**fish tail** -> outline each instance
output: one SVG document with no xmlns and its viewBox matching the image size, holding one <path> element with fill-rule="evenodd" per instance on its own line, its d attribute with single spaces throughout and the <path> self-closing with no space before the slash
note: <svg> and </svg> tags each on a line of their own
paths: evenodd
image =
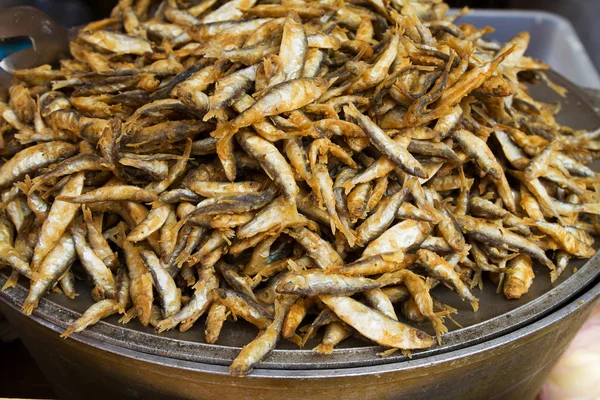
<svg viewBox="0 0 600 400">
<path fill-rule="evenodd" d="M 400 351 L 405 355 L 410 358 L 412 358 L 410 351 L 397 348 L 391 348 L 389 349 L 384 351 L 376 354 L 379 357 L 384 358 L 388 357 L 392 355 L 398 351 Z"/>
<path fill-rule="evenodd" d="M 360 116 L 360 112 L 354 104 L 354 103 L 351 102 L 347 104 L 349 105 L 343 107 L 343 109 L 345 113 L 353 118 L 357 118 Z"/>
<path fill-rule="evenodd" d="M 528 217 L 525 217 L 521 219 L 521 222 L 526 226 L 537 226 L 539 222 L 533 219 Z"/>
<path fill-rule="evenodd" d="M 492 61 L 492 66 L 493 64 L 494 68 L 498 66 L 499 64 L 503 62 L 506 57 L 515 51 L 516 47 L 516 45 L 514 45 L 508 49 L 503 53 L 496 57 L 496 59 Z"/>
<path fill-rule="evenodd" d="M 458 169 L 460 179 L 461 183 L 461 191 L 462 191 L 466 192 L 470 190 L 473 182 L 472 180 L 470 184 L 466 178 L 462 164 L 459 164 Z"/>
<path fill-rule="evenodd" d="M 218 340 L 218 335 L 214 333 L 210 332 L 205 332 L 205 339 L 207 343 L 212 344 L 216 343 Z"/>
<path fill-rule="evenodd" d="M 446 333 L 448 332 L 448 328 L 444 325 L 443 320 L 443 318 L 439 316 L 434 317 L 431 322 L 435 332 L 436 337 L 438 344 L 441 344 L 441 335 Z"/>
<path fill-rule="evenodd" d="M 299 115 L 296 113 L 291 113 L 289 117 L 289 121 L 296 125 L 301 131 L 310 131 L 309 135 L 314 136 L 316 133 L 318 136 L 318 132 L 315 127 L 313 129 L 311 122 L 313 121 L 307 121 L 303 116 Z"/>
<path fill-rule="evenodd" d="M 478 286 L 479 289 L 482 290 L 483 290 L 483 284 L 484 286 L 483 280 L 481 274 L 482 276 L 482 271 L 479 271 Z M 477 272 L 476 273 L 477 275 Z"/>
<path fill-rule="evenodd" d="M 353 229 L 351 229 L 344 227 L 344 230 L 342 231 L 350 247 L 354 247 L 356 243 L 356 236 L 352 230 Z"/>
<path fill-rule="evenodd" d="M 342 184 L 343 189 L 344 188 L 346 196 L 347 195 L 352 191 L 352 190 L 355 186 L 355 184 L 351 181 L 353 180 L 348 180 Z"/>
<path fill-rule="evenodd" d="M 14 270 L 3 286 L 1 290 L 4 291 L 8 289 L 16 287 L 19 277 L 19 273 L 15 271 Z"/>
<path fill-rule="evenodd" d="M 63 294 L 68 298 L 71 300 L 74 300 L 79 294 L 75 292 L 69 293 L 63 291 Z"/>
<path fill-rule="evenodd" d="M 210 109 L 205 115 L 203 118 L 203 121 L 207 121 L 213 118 L 215 118 L 219 121 L 225 121 L 227 120 L 227 116 L 226 112 L 222 109 Z"/>
<path fill-rule="evenodd" d="M 180 332 L 185 332 L 193 327 L 194 324 L 200 316 L 200 315 L 196 316 L 193 316 L 187 319 L 182 321 L 179 327 Z"/>
<path fill-rule="evenodd" d="M 31 315 L 34 309 L 37 308 L 39 302 L 35 301 L 26 300 L 24 304 L 23 303 L 22 312 L 26 315 Z"/>
<path fill-rule="evenodd" d="M 439 211 L 436 210 L 434 206 L 433 206 L 427 201 L 426 201 L 421 205 L 424 210 L 425 211 L 431 215 L 435 219 L 431 222 L 435 224 L 436 224 L 440 222 L 443 218 Z"/>
<path fill-rule="evenodd" d="M 158 333 L 162 333 L 169 330 L 174 328 L 177 324 L 173 322 L 173 319 L 169 318 L 161 320 L 156 326 L 156 331 L 157 329 Z"/>
<path fill-rule="evenodd" d="M 332 354 L 334 347 L 332 346 L 334 345 L 321 343 L 312 350 L 316 351 L 321 354 Z"/>
<path fill-rule="evenodd" d="M 118 246 L 122 248 L 124 242 L 127 235 L 125 231 L 125 226 L 123 222 L 122 222 L 117 225 L 117 230 L 116 231 L 112 231 L 110 235 L 108 235 L 108 239 L 112 241 Z"/>
<path fill-rule="evenodd" d="M 84 204 L 83 203 L 81 207 L 84 220 L 86 223 L 90 223 L 93 221 L 92 217 L 92 213 L 88 206 L 87 206 Z"/>
<path fill-rule="evenodd" d="M 233 136 L 236 132 L 229 131 L 227 136 L 223 136 L 218 139 L 216 149 L 217 155 L 222 164 L 225 171 L 226 176 L 230 181 L 234 181 L 236 176 L 237 170 L 236 166 L 235 157 L 233 153 Z"/>
<path fill-rule="evenodd" d="M 390 253 L 382 254 L 381 257 L 384 261 L 400 264 L 404 261 L 405 257 L 405 252 L 401 250 L 393 253 Z"/>
<path fill-rule="evenodd" d="M 157 207 L 161 206 L 165 204 L 159 200 L 155 200 L 157 201 L 153 201 L 149 203 L 146 203 L 151 206 L 152 209 L 159 208 Z"/>
<path fill-rule="evenodd" d="M 336 223 L 334 219 L 332 217 L 330 220 L 330 227 L 332 234 L 334 234 L 335 236 L 336 230 Z"/>
<path fill-rule="evenodd" d="M 35 183 L 34 184 L 28 174 L 26 176 L 24 181 L 15 183 L 14 186 L 16 187 L 22 192 L 26 195 L 28 195 L 33 189 L 37 187 Z"/>
<path fill-rule="evenodd" d="M 18 133 L 14 135 L 14 138 L 18 140 L 21 145 L 24 145 L 30 143 L 29 136 L 28 132 L 26 133 Z"/>
<path fill-rule="evenodd" d="M 192 257 L 189 255 L 185 255 L 185 257 L 181 254 L 176 257 L 176 259 L 171 263 L 169 262 L 168 266 L 171 267 L 172 265 L 176 265 L 180 270 L 182 268 L 184 263 L 189 261 Z"/>
<path fill-rule="evenodd" d="M 65 339 L 77 330 L 75 324 L 73 324 L 69 326 L 60 336 L 63 339 Z"/>
<path fill-rule="evenodd" d="M 584 212 L 591 214 L 600 215 L 600 203 L 591 203 L 589 204 L 583 204 L 583 208 Z"/>
<path fill-rule="evenodd" d="M 121 307 L 119 308 L 123 310 L 123 312 L 119 311 L 119 312 L 124 315 L 117 321 L 122 324 L 127 324 L 137 315 L 134 307 L 126 311 L 124 306 L 119 306 Z"/>
<path fill-rule="evenodd" d="M 143 326 L 148 326 L 149 323 L 151 318 L 151 307 L 144 307 L 148 304 L 144 304 L 135 307 L 136 311 L 136 315 L 138 319 Z"/>
<path fill-rule="evenodd" d="M 233 136 L 238 130 L 238 128 L 234 127 L 231 122 L 220 122 L 222 123 L 218 123 L 216 128 L 212 133 L 211 131 L 211 136 L 219 139 L 224 138 L 229 138 Z"/>
<path fill-rule="evenodd" d="M 220 231 L 224 239 L 227 243 L 229 245 L 231 245 L 231 239 L 233 239 L 235 235 L 235 231 L 231 228 L 223 228 L 225 229 L 220 229 Z"/>
</svg>

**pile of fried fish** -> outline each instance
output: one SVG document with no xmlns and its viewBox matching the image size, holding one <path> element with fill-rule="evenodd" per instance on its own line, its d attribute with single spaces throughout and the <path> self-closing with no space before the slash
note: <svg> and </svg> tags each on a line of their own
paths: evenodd
<svg viewBox="0 0 600 400">
<path fill-rule="evenodd" d="M 31 281 L 23 312 L 30 314 L 49 290 L 75 298 L 75 278 L 90 281 L 94 304 L 63 333 L 64 338 L 116 313 L 123 323 L 135 318 L 161 332 L 175 328 L 186 332 L 205 314 L 206 343 L 217 343 L 225 320 L 241 318 L 258 327 L 257 337 L 240 351 L 229 372 L 244 376 L 268 355 L 281 337 L 302 346 L 320 330 L 324 332 L 316 351 L 329 354 L 343 339 L 356 334 L 393 351 L 429 348 L 448 330 L 445 324 L 457 310 L 433 298 L 431 289 L 451 290 L 477 312 L 479 305 L 475 290 L 486 276 L 509 299 L 527 294 L 534 278 L 533 262 L 541 263 L 554 281 L 566 268 L 571 258 L 591 258 L 600 199 L 597 175 L 586 165 L 598 154 L 597 132 L 577 131 L 554 121 L 560 107 L 530 98 L 526 83 L 543 82 L 564 96 L 564 89 L 547 79 L 547 65 L 524 55 L 530 38 L 525 32 L 502 45 L 484 38 L 493 30 L 456 22 L 467 10 L 449 16 L 447 4 L 434 0 L 200 0 L 120 0 L 110 17 L 84 26 L 70 44 L 70 56 L 58 65 L 15 71 L 13 84 L 0 104 L 1 154 L 5 161 L 0 170 L 0 262 L 13 270 L 5 287 L 12 287 L 22 275 Z M 435 337 L 408 323 L 432 323 Z"/>
</svg>

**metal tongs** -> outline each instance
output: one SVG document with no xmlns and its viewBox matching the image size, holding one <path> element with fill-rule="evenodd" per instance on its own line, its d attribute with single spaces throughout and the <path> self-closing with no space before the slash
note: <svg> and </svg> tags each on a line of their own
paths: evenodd
<svg viewBox="0 0 600 400">
<path fill-rule="evenodd" d="M 18 69 L 31 68 L 46 64 L 53 64 L 69 52 L 69 32 L 46 14 L 38 9 L 26 6 L 0 9 L 0 39 L 4 40 L 9 38 L 28 37 L 31 41 L 32 47 L 10 54 L 0 62 L 0 87 L 9 87 L 12 80 L 12 71 Z"/>
</svg>

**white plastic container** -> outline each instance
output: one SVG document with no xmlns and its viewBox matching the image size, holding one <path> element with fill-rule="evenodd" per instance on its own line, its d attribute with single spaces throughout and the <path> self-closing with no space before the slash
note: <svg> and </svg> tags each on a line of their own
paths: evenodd
<svg viewBox="0 0 600 400">
<path fill-rule="evenodd" d="M 506 42 L 519 32 L 529 31 L 531 40 L 527 55 L 539 59 L 551 65 L 553 69 L 580 86 L 596 89 L 600 89 L 600 77 L 576 32 L 572 24 L 565 18 L 556 14 L 542 11 L 514 10 L 482 10 L 473 12 L 459 19 L 458 23 L 469 23 L 478 27 L 491 26 L 497 30 L 485 38 L 502 42 Z"/>
</svg>

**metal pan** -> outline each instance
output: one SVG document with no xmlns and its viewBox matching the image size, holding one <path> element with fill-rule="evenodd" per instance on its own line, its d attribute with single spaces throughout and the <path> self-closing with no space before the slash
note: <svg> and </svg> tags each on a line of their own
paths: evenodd
<svg viewBox="0 0 600 400">
<path fill-rule="evenodd" d="M 501 337 L 475 345 L 437 355 L 383 365 L 348 368 L 281 370 L 257 369 L 249 376 L 243 378 L 229 376 L 226 366 L 172 359 L 166 350 L 163 355 L 153 355 L 109 344 L 108 337 L 93 338 L 87 335 L 76 335 L 70 340 L 63 340 L 57 335 L 63 328 L 39 316 L 26 317 L 18 311 L 18 306 L 4 296 L 0 304 L 0 309 L 18 331 L 21 338 L 61 398 L 70 399 L 142 398 L 147 399 L 208 399 L 217 396 L 221 400 L 255 398 L 268 400 L 342 398 L 346 400 L 390 399 L 394 398 L 427 399 L 533 399 L 553 365 L 591 312 L 600 302 L 600 281 L 565 306 L 540 320 Z"/>
<path fill-rule="evenodd" d="M 463 348 L 495 338 L 538 320 L 567 302 L 600 275 L 598 254 L 588 262 L 576 261 L 571 265 L 578 270 L 574 275 L 570 267 L 554 284 L 550 284 L 549 273 L 544 266 L 536 265 L 536 278 L 530 292 L 518 300 L 507 300 L 501 295 L 496 294 L 496 288 L 488 280 L 480 293 L 476 288 L 474 294 L 480 298 L 480 309 L 476 314 L 452 292 L 441 285 L 433 293 L 441 301 L 457 308 L 459 312 L 455 319 L 463 328 L 453 330 L 444 336 L 441 345 L 413 353 L 414 359 L 422 359 Z M 253 339 L 257 332 L 253 326 L 239 322 L 227 324 L 217 345 L 204 344 L 204 330 L 201 321 L 191 330 L 182 334 L 175 330 L 159 335 L 151 328 L 132 323 L 125 326 L 118 324 L 116 316 L 99 323 L 78 335 L 80 335 L 123 348 L 156 355 L 168 354 L 170 358 L 219 365 L 229 365 L 241 347 Z M 367 344 L 357 339 L 344 341 L 341 347 L 331 355 L 324 356 L 310 350 L 299 350 L 291 343 L 282 340 L 278 348 L 259 368 L 265 369 L 323 369 L 392 364 L 407 360 L 406 356 L 398 353 L 386 358 L 377 357 L 382 347 Z M 533 87 L 535 97 L 549 102 L 562 100 L 563 108 L 558 118 L 560 122 L 579 129 L 591 129 L 600 126 L 600 119 L 579 88 L 557 74 L 551 74 L 555 82 L 568 88 L 570 93 L 566 99 L 561 99 L 546 87 L 538 86 Z M 81 282 L 78 288 L 79 297 L 73 301 L 57 294 L 49 294 L 41 302 L 34 314 L 56 325 L 64 328 L 91 305 L 90 288 Z M 19 285 L 17 288 L 1 293 L 0 297 L 14 304 L 21 305 L 27 294 L 27 287 Z M 311 349 L 317 344 L 318 338 L 307 344 L 306 349 Z M 418 328 L 432 332 L 428 323 L 422 324 Z"/>
</svg>

